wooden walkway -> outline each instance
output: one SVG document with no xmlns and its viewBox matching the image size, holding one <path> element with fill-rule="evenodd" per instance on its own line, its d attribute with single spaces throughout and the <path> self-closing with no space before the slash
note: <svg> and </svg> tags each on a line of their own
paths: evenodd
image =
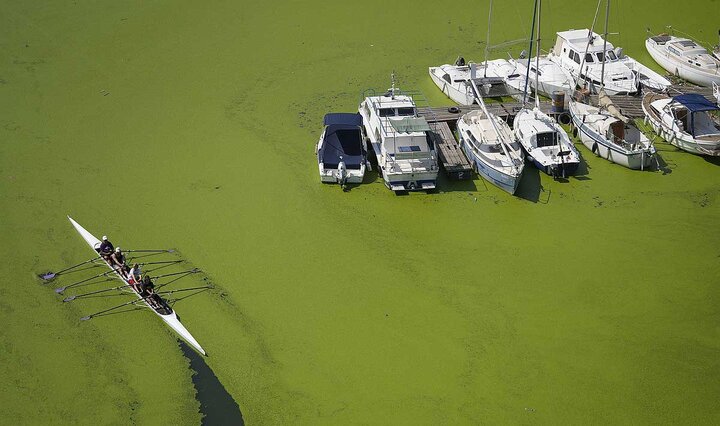
<svg viewBox="0 0 720 426">
<path fill-rule="evenodd" d="M 418 115 L 424 117 L 429 123 L 440 122 L 456 122 L 461 116 L 470 111 L 481 109 L 478 105 L 465 106 L 459 105 L 451 107 L 432 107 L 418 108 Z M 522 107 L 521 102 L 504 102 L 502 103 L 487 103 L 486 106 L 489 113 L 499 116 L 508 121 L 516 115 Z M 551 103 L 547 101 L 540 102 L 540 109 L 544 112 L 550 114 L 551 110 Z"/>
<path fill-rule="evenodd" d="M 456 180 L 468 180 L 473 178 L 472 168 L 457 142 L 454 135 L 447 122 L 442 121 L 435 124 L 430 128 L 434 129 L 429 132 L 437 151 L 439 161 L 449 178 Z"/>
</svg>

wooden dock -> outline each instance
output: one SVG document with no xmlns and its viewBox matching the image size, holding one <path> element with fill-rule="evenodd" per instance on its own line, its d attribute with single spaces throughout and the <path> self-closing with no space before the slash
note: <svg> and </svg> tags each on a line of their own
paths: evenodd
<svg viewBox="0 0 720 426">
<path fill-rule="evenodd" d="M 437 151 L 439 161 L 449 178 L 456 180 L 467 180 L 472 179 L 473 175 L 472 167 L 459 146 L 447 122 L 445 121 L 440 121 L 431 126 L 432 130 L 428 133 L 432 139 Z"/>
<path fill-rule="evenodd" d="M 418 115 L 424 117 L 429 123 L 440 122 L 456 122 L 461 116 L 470 111 L 481 109 L 478 105 L 465 106 L 463 105 L 448 107 L 432 107 L 418 108 Z M 499 103 L 487 103 L 486 106 L 489 113 L 502 117 L 504 120 L 509 121 L 519 112 L 522 107 L 521 102 L 503 102 Z M 547 101 L 540 102 L 540 109 L 547 114 L 551 114 L 551 103 Z"/>
</svg>

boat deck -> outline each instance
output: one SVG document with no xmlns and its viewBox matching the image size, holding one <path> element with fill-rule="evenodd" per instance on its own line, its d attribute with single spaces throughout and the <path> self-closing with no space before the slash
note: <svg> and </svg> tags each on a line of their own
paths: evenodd
<svg viewBox="0 0 720 426">
<path fill-rule="evenodd" d="M 462 151 L 453 134 L 447 122 L 442 121 L 437 123 L 433 126 L 433 130 L 429 133 L 437 150 L 439 162 L 442 166 L 449 178 L 456 180 L 467 180 L 472 179 L 472 168 Z"/>
</svg>

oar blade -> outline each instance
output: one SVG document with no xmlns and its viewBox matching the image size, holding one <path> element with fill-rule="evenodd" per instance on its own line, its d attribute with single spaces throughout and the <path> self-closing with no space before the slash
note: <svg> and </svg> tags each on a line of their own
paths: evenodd
<svg viewBox="0 0 720 426">
<path fill-rule="evenodd" d="M 48 272 L 44 274 L 40 274 L 39 277 L 44 280 L 47 281 L 51 280 L 55 278 L 57 274 L 53 272 Z"/>
<path fill-rule="evenodd" d="M 80 321 L 85 321 L 89 320 L 94 317 L 91 315 L 89 316 L 85 316 L 80 318 Z"/>
<path fill-rule="evenodd" d="M 76 299 L 78 297 L 76 296 L 69 296 L 65 298 L 64 297 L 63 302 L 70 302 Z"/>
<path fill-rule="evenodd" d="M 57 294 L 62 294 L 64 290 L 65 291 L 67 287 L 59 287 L 61 288 L 56 288 L 55 291 Z"/>
</svg>

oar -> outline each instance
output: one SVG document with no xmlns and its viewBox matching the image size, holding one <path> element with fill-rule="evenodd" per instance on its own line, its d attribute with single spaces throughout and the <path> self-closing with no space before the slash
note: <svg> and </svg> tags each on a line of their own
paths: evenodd
<svg viewBox="0 0 720 426">
<path fill-rule="evenodd" d="M 194 268 L 194 269 L 182 272 L 157 276 L 154 278 L 159 278 L 169 276 L 178 275 L 182 275 L 168 282 L 163 284 L 159 284 L 156 289 L 159 289 L 178 280 L 182 278 L 186 275 L 189 275 L 195 273 L 201 272 L 201 270 L 197 268 Z"/>
<path fill-rule="evenodd" d="M 50 280 L 61 274 L 76 268 L 85 264 L 93 262 L 101 258 L 98 256 L 88 260 L 80 263 L 62 270 L 57 272 L 48 272 L 44 274 L 38 275 L 44 280 Z"/>
<path fill-rule="evenodd" d="M 174 253 L 176 249 L 160 249 L 156 250 L 127 250 L 124 252 L 129 253 Z"/>
<path fill-rule="evenodd" d="M 82 294 L 70 296 L 63 299 L 63 302 L 70 302 L 79 298 L 86 297 L 88 296 L 115 290 L 118 290 L 129 287 L 131 286 L 127 284 L 119 286 L 116 287 L 98 290 Z"/>
<path fill-rule="evenodd" d="M 99 315 L 118 309 L 122 307 L 130 305 L 134 305 L 144 300 L 142 299 L 139 299 L 135 300 L 118 305 L 111 308 L 94 313 L 81 318 L 79 319 L 82 321 L 86 321 L 91 319 Z"/>
<path fill-rule="evenodd" d="M 207 286 L 194 287 L 181 289 L 158 292 L 154 293 L 157 295 L 164 295 L 185 291 L 189 291 L 202 289 L 206 289 L 215 288 L 211 285 L 207 285 Z"/>
<path fill-rule="evenodd" d="M 108 271 L 97 275 L 68 285 L 63 287 L 57 288 L 56 287 L 55 292 L 59 294 L 66 290 L 66 289 L 74 287 L 86 282 L 90 281 L 90 280 L 111 274 L 117 272 L 114 270 L 110 270 Z"/>
</svg>

